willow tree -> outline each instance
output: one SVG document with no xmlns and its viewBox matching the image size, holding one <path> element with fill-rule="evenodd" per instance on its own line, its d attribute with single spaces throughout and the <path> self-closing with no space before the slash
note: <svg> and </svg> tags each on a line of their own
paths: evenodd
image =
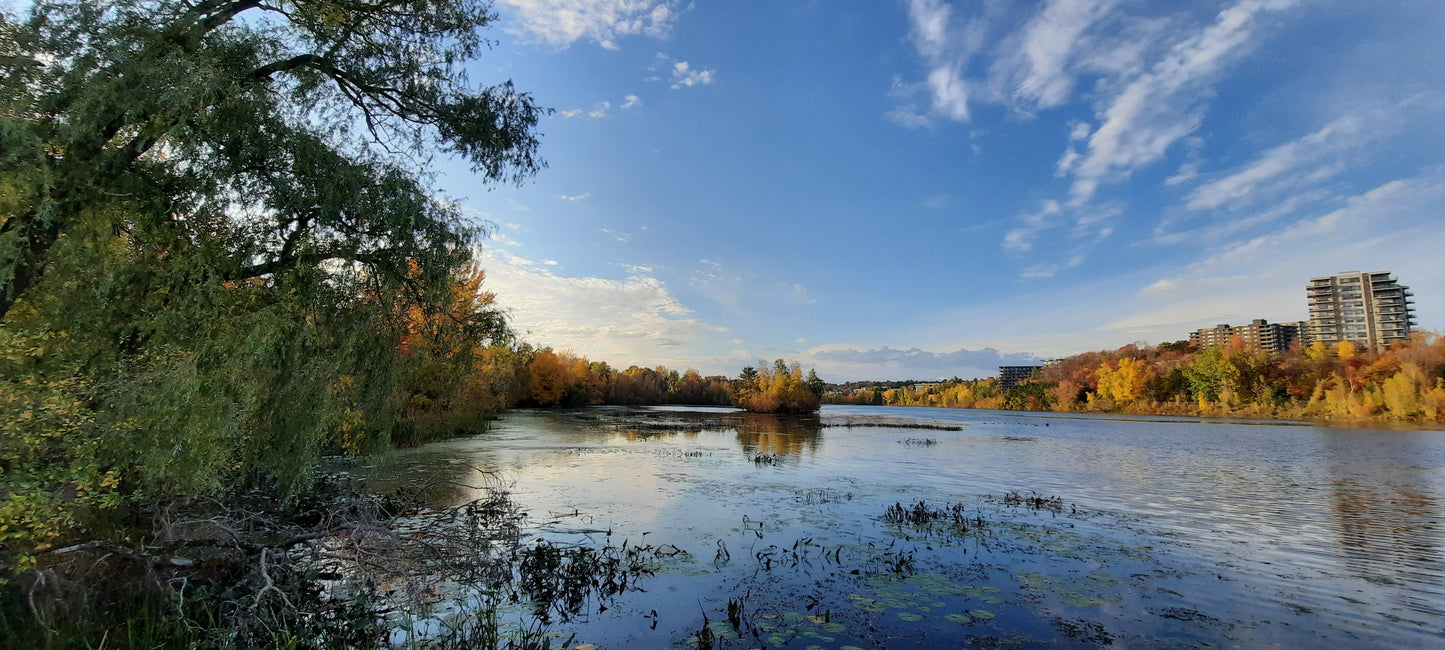
<svg viewBox="0 0 1445 650">
<path fill-rule="evenodd" d="M 520 182 L 539 170 L 537 121 L 544 111 L 510 83 L 474 84 L 465 69 L 489 45 L 480 33 L 495 18 L 485 0 L 38 0 L 22 14 L 0 18 L 0 353 L 0 418 L 14 427 L 0 427 L 0 506 L 30 517 L 47 504 L 108 489 L 150 494 L 214 489 L 227 477 L 246 475 L 293 486 L 324 445 L 354 450 L 381 443 L 403 415 L 396 376 L 409 317 L 444 311 L 478 233 L 427 181 L 434 156 L 460 157 L 486 182 Z M 472 331 L 497 332 L 498 314 L 484 305 L 461 317 Z M 61 404 L 78 411 L 62 428 L 33 426 Z"/>
</svg>

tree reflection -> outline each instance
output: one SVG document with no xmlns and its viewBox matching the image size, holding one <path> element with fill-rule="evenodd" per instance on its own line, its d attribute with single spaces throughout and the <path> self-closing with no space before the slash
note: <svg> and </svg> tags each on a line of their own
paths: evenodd
<svg viewBox="0 0 1445 650">
<path fill-rule="evenodd" d="M 822 428 L 820 420 L 815 416 L 785 416 L 747 413 L 742 415 L 736 429 L 738 442 L 744 452 L 751 456 L 766 454 L 778 456 L 793 456 L 816 453 L 822 438 Z"/>
<path fill-rule="evenodd" d="M 1430 488 L 1430 470 L 1411 461 L 1410 439 L 1391 440 L 1391 458 L 1370 459 L 1364 464 L 1359 456 L 1359 440 L 1336 440 L 1327 448 L 1332 460 L 1330 468 L 1330 504 L 1336 526 L 1335 532 L 1346 568 L 1360 579 L 1377 584 L 1445 585 L 1445 563 L 1441 559 L 1441 543 L 1439 525 L 1440 504 Z M 1392 593 L 1411 609 L 1428 612 L 1438 612 L 1438 594 L 1392 589 Z"/>
</svg>

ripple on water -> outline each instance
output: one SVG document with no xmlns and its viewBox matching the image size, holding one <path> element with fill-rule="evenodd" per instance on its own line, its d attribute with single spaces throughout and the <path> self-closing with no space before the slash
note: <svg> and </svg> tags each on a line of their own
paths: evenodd
<svg viewBox="0 0 1445 650">
<path fill-rule="evenodd" d="M 822 421 L 844 417 L 851 426 L 772 425 L 729 412 L 665 412 L 634 418 L 635 410 L 510 414 L 477 442 L 411 450 L 417 466 L 407 468 L 405 454 L 372 472 L 461 472 L 510 466 L 516 497 L 532 512 L 585 512 L 591 527 L 626 537 L 675 544 L 698 558 L 698 567 L 659 578 L 653 587 L 584 625 L 590 642 L 625 639 L 645 645 L 670 645 L 695 630 L 703 612 L 724 622 L 728 600 L 742 595 L 779 616 L 771 634 L 794 630 L 785 645 L 799 647 L 806 624 L 782 626 L 803 595 L 817 599 L 817 607 L 850 612 L 847 630 L 875 627 L 902 647 L 928 647 L 931 641 L 1030 638 L 1074 643 L 1092 630 L 1125 645 L 1441 645 L 1445 626 L 1445 555 L 1440 468 L 1445 466 L 1445 436 L 1149 419 L 1029 416 L 933 409 L 827 408 Z M 992 536 L 954 542 L 885 530 L 877 520 L 886 506 L 913 499 L 970 504 L 995 522 Z M 985 601 L 981 592 L 931 593 L 929 602 L 876 592 L 880 563 L 910 553 L 917 572 L 949 576 L 956 585 L 999 589 Z M 1060 515 L 1003 507 L 982 497 L 1029 490 L 1061 498 L 1070 507 Z M 761 570 L 757 553 L 771 547 L 778 556 L 804 538 L 816 545 L 797 566 Z M 636 612 L 658 612 L 657 630 L 638 630 Z M 852 633 L 805 628 L 843 646 Z M 915 417 L 931 426 L 914 432 L 898 426 Z M 758 453 L 776 456 L 776 465 L 751 462 Z M 720 542 L 732 559 L 713 565 Z M 926 445 L 897 444 L 906 439 L 937 441 Z M 624 433 L 629 424 L 645 424 L 644 430 Z M 821 559 L 830 547 L 838 560 Z M 882 417 L 889 426 L 867 426 Z"/>
</svg>

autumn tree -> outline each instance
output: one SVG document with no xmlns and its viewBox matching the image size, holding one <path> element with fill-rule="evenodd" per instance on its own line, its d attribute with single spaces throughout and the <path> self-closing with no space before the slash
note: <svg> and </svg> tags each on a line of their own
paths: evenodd
<svg viewBox="0 0 1445 650">
<path fill-rule="evenodd" d="M 784 359 L 777 359 L 771 368 L 764 364 L 751 381 L 746 382 L 737 390 L 736 405 L 747 410 L 756 412 L 801 414 L 816 412 L 821 404 L 820 398 L 810 389 L 803 376 L 800 365 L 795 362 L 790 365 Z"/>
<path fill-rule="evenodd" d="M 403 346 L 424 343 L 428 358 L 445 360 L 464 355 L 470 326 L 452 328 L 452 316 L 476 317 L 488 311 L 457 289 L 479 231 L 429 185 L 427 160 L 439 153 L 464 159 L 484 181 L 518 181 L 538 170 L 536 123 L 543 111 L 508 82 L 475 86 L 463 72 L 485 45 L 484 30 L 495 18 L 482 0 L 363 2 L 328 0 L 39 0 L 0 21 L 0 349 L 26 351 L 0 378 L 0 423 L 34 419 L 57 394 L 69 408 L 63 443 L 42 445 L 28 434 L 1 439 L 0 504 L 11 522 L 50 520 L 55 512 L 97 514 L 75 491 L 74 467 L 105 501 L 206 496 L 247 483 L 295 495 L 324 449 L 380 449 L 405 436 L 408 413 L 429 412 L 448 396 L 409 378 Z M 1 539 L 14 552 L 33 552 L 43 527 L 26 524 Z M 406 400 L 417 395 L 431 401 L 417 410 Z M 471 324 L 494 329 L 498 321 L 488 316 Z"/>
</svg>

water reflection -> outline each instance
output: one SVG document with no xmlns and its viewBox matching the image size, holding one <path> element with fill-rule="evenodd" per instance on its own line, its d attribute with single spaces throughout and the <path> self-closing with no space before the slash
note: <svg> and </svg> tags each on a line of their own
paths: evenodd
<svg viewBox="0 0 1445 650">
<path fill-rule="evenodd" d="M 1419 465 L 1421 439 L 1418 434 L 1392 434 L 1391 445 L 1363 455 L 1360 435 L 1342 433 L 1332 436 L 1325 449 L 1330 460 L 1328 484 L 1336 538 L 1344 565 L 1354 576 L 1372 584 L 1411 585 L 1411 590 L 1390 590 L 1391 599 L 1411 610 L 1432 614 L 1445 613 L 1445 592 L 1438 588 L 1445 584 L 1445 563 L 1442 559 L 1440 503 L 1430 490 L 1430 469 Z"/>
<path fill-rule="evenodd" d="M 739 423 L 736 430 L 737 441 L 745 453 L 754 456 L 761 454 L 777 456 L 797 456 L 805 454 L 811 455 L 816 453 L 822 440 L 822 425 L 818 417 L 783 417 L 761 414 L 748 414 Z"/>
<path fill-rule="evenodd" d="M 1054 517 L 1018 512 L 1017 536 L 995 549 L 993 585 L 1017 594 L 997 609 L 1001 618 L 1028 613 L 1040 590 L 1071 594 L 1088 585 L 1078 577 L 1098 570 L 1113 583 L 1107 598 L 1077 597 L 1067 613 L 1126 629 L 1140 645 L 1194 639 L 1227 645 L 1332 641 L 1358 646 L 1360 639 L 1414 645 L 1445 638 L 1445 571 L 1440 469 L 1445 463 L 1445 437 L 1434 435 L 1116 419 L 1022 417 L 929 409 L 829 410 L 819 420 L 719 411 L 605 408 L 563 412 L 511 413 L 486 435 L 401 452 L 386 468 L 375 468 L 379 488 L 429 486 L 459 500 L 469 493 L 462 485 L 497 479 L 509 485 L 546 533 L 593 540 L 600 533 L 674 543 L 700 558 L 713 558 L 723 540 L 738 559 L 730 566 L 703 564 L 667 587 L 698 592 L 694 598 L 659 597 L 644 608 L 691 622 L 701 598 L 712 607 L 757 570 L 748 560 L 767 547 L 792 549 L 804 539 L 862 558 L 895 542 L 878 531 L 877 514 L 900 499 L 964 500 L 1017 489 L 1059 496 L 1089 516 L 1056 521 Z M 1012 547 L 1048 549 L 1025 559 L 1031 578 L 1021 579 Z M 941 549 L 923 547 L 917 559 L 946 560 Z M 968 557 L 968 567 L 988 564 L 988 555 Z M 1054 529 L 1028 528 L 1033 516 Z"/>
<path fill-rule="evenodd" d="M 672 436 L 693 440 L 705 432 L 735 432 L 740 450 L 749 457 L 758 455 L 791 456 L 816 453 L 822 440 L 823 423 L 818 416 L 785 416 L 721 410 L 693 412 L 671 409 L 618 408 L 594 411 L 589 410 L 562 412 L 557 416 L 569 420 L 570 426 L 586 426 L 609 431 L 625 440 L 640 441 Z"/>
</svg>

